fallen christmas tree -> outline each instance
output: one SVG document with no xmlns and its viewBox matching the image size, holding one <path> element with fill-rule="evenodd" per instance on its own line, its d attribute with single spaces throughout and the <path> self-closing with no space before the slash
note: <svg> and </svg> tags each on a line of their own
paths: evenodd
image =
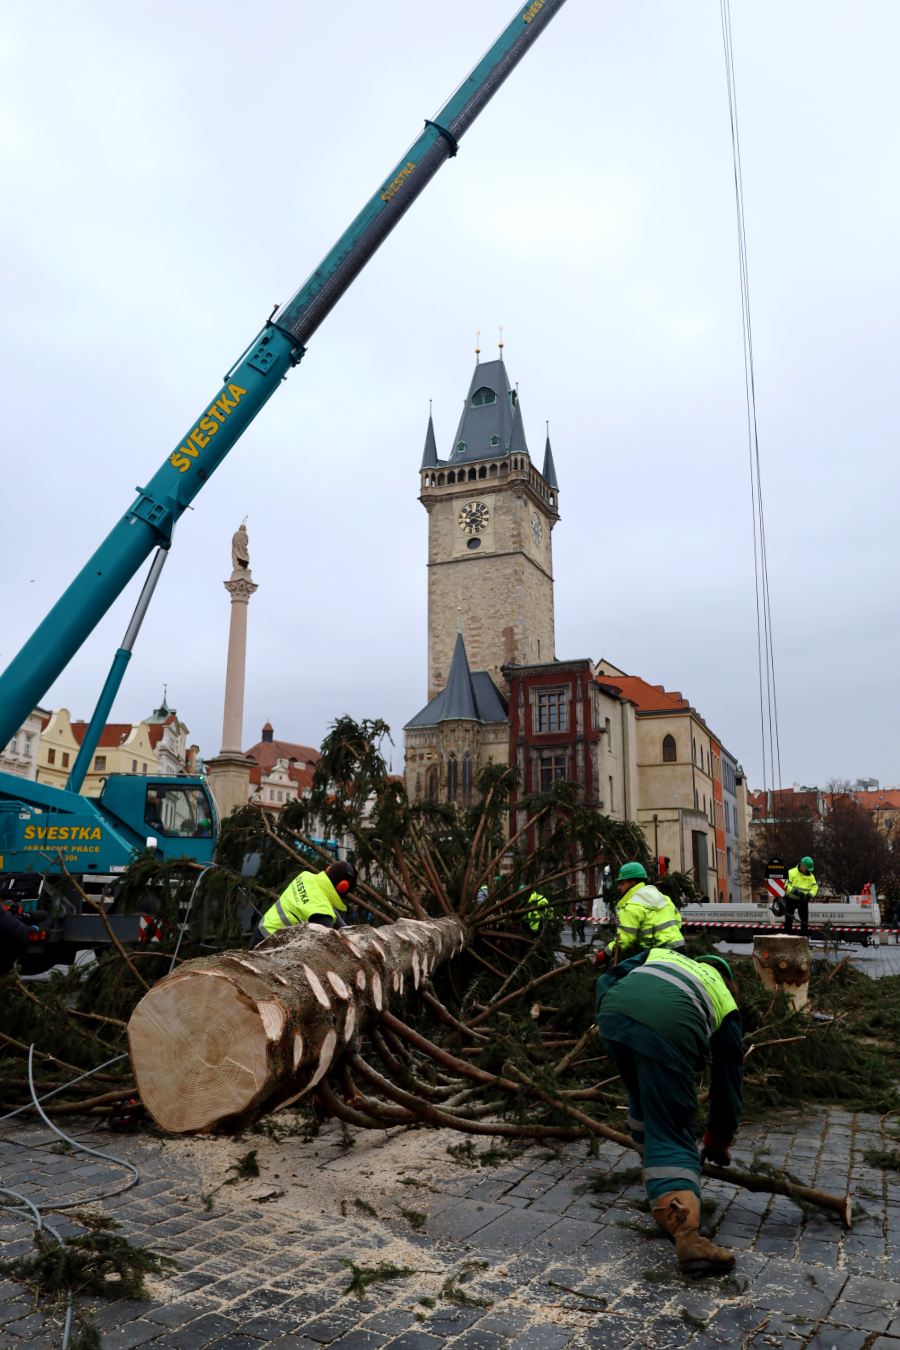
<svg viewBox="0 0 900 1350">
<path fill-rule="evenodd" d="M 103 952 L 92 970 L 26 988 L 12 974 L 4 982 L 9 1008 L 2 1073 L 7 1109 L 29 1099 L 20 1059 L 34 1039 L 52 1085 L 122 1047 L 128 1018 L 136 1088 L 116 1064 L 108 1072 L 169 1130 L 238 1130 L 256 1117 L 292 1104 L 362 1129 L 421 1123 L 514 1140 L 619 1137 L 625 1118 L 624 1091 L 593 1030 L 594 971 L 589 946 L 573 947 L 571 960 L 562 960 L 560 934 L 579 874 L 595 894 L 601 869 L 635 857 L 650 862 L 641 830 L 579 806 L 570 783 L 527 801 L 528 829 L 508 839 L 509 798 L 518 778 L 515 768 L 490 765 L 477 779 L 478 798 L 471 808 L 411 802 L 377 750 L 381 724 L 356 725 L 345 719 L 328 736 L 311 796 L 286 808 L 276 819 L 250 806 L 226 823 L 213 871 L 141 857 L 126 875 L 125 897 L 140 909 L 153 904 L 163 939 L 148 952 Z M 900 979 L 872 983 L 851 968 L 815 963 L 811 984 L 813 1007 L 834 1020 L 814 1024 L 760 987 L 749 961 L 736 960 L 748 1056 L 744 1115 L 829 1101 L 880 1112 L 895 1109 L 893 1046 L 900 1018 Z M 263 912 L 298 870 L 329 863 L 315 839 L 349 838 L 363 879 L 349 931 L 286 931 L 249 953 L 240 918 L 251 901 Z M 91 1079 L 57 1098 L 74 1111 L 99 1096 Z M 752 1184 L 804 1198 L 791 1180 L 756 1175 Z M 537 931 L 528 922 L 534 889 L 549 900 Z M 688 877 L 664 880 L 675 896 L 692 894 Z M 259 859 L 255 877 L 243 876 L 248 855 Z"/>
</svg>

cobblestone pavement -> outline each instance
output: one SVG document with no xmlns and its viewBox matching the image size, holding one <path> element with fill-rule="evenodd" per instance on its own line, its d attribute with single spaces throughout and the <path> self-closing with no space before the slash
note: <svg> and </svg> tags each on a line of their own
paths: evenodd
<svg viewBox="0 0 900 1350">
<path fill-rule="evenodd" d="M 178 1268 L 168 1280 L 152 1280 L 150 1302 L 88 1300 L 105 1349 L 242 1350 L 274 1346 L 284 1350 L 539 1350 L 692 1347 L 809 1347 L 820 1350 L 900 1350 L 900 1178 L 865 1165 L 864 1150 L 898 1147 L 878 1118 L 832 1110 L 818 1118 L 787 1116 L 742 1132 L 734 1157 L 747 1163 L 756 1150 L 821 1188 L 841 1193 L 849 1186 L 864 1212 L 847 1234 L 827 1218 L 805 1217 L 788 1201 L 704 1182 L 705 1197 L 717 1202 L 718 1239 L 740 1254 L 734 1279 L 683 1281 L 671 1248 L 637 1206 L 641 1186 L 621 1179 L 608 1193 L 579 1189 L 595 1174 L 633 1166 L 636 1157 L 608 1144 L 592 1159 L 582 1143 L 503 1155 L 490 1167 L 447 1153 L 462 1137 L 446 1132 L 411 1130 L 359 1135 L 351 1148 L 333 1126 L 312 1140 L 246 1135 L 238 1140 L 170 1140 L 150 1131 L 128 1139 L 94 1131 L 86 1120 L 70 1127 L 81 1141 L 130 1159 L 140 1167 L 141 1183 L 121 1196 L 91 1206 L 119 1219 L 129 1240 L 174 1257 Z M 7 1129 L 0 1138 L 2 1183 L 43 1204 L 81 1202 L 120 1183 L 122 1170 L 60 1147 L 48 1130 L 30 1125 Z M 8 1282 L 0 1286 L 0 1350 L 37 1350 L 60 1345 L 60 1324 Z M 346 1292 L 349 1261 L 365 1268 L 389 1261 L 413 1273 L 369 1285 L 364 1300 Z M 261 1176 L 205 1196 L 231 1163 L 252 1147 L 258 1148 Z M 5 1210 L 0 1218 L 0 1257 L 30 1249 L 32 1226 Z M 81 1231 L 73 1220 L 61 1219 L 62 1234 Z M 252 1199 L 275 1191 L 269 1204 Z"/>
</svg>

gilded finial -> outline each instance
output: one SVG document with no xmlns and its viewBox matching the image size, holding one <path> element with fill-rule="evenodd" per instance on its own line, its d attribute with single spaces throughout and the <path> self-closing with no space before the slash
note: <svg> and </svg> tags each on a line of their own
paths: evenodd
<svg viewBox="0 0 900 1350">
<path fill-rule="evenodd" d="M 502 337 L 503 329 L 502 324 L 499 328 L 500 335 L 499 344 L 499 348 L 501 352 L 501 360 L 502 358 L 502 352 L 504 345 Z"/>
<path fill-rule="evenodd" d="M 480 329 L 476 334 L 476 346 L 475 350 L 476 356 L 476 364 L 480 364 Z"/>
</svg>

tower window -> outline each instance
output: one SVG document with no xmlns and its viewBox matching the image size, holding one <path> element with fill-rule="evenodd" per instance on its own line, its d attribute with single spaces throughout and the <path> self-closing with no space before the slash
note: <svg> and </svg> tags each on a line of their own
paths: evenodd
<svg viewBox="0 0 900 1350">
<path fill-rule="evenodd" d="M 478 475 L 480 479 L 486 478 L 487 474 L 486 466 L 483 465 L 479 468 Z"/>
<path fill-rule="evenodd" d="M 454 484 L 456 480 L 456 476 L 454 471 L 450 471 L 447 476 L 447 484 Z"/>
<path fill-rule="evenodd" d="M 565 731 L 567 727 L 567 704 L 565 691 L 554 691 L 538 694 L 537 707 L 537 725 L 536 730 L 540 732 L 548 732 Z"/>
<path fill-rule="evenodd" d="M 671 734 L 667 734 L 664 738 L 662 747 L 663 755 L 663 762 L 677 762 L 677 757 L 676 743 L 674 738 Z"/>
<path fill-rule="evenodd" d="M 472 407 L 476 407 L 488 405 L 496 403 L 497 399 L 496 393 L 487 387 L 483 386 L 476 391 L 472 397 Z"/>
<path fill-rule="evenodd" d="M 432 768 L 429 772 L 427 780 L 426 797 L 430 800 L 437 800 L 438 796 L 438 772 L 436 768 Z"/>
<path fill-rule="evenodd" d="M 468 472 L 468 480 L 472 481 L 476 480 L 476 471 L 473 467 Z"/>
<path fill-rule="evenodd" d="M 467 448 L 466 444 L 463 440 L 457 443 L 456 451 L 459 455 L 465 452 Z"/>
<path fill-rule="evenodd" d="M 451 753 L 448 759 L 447 772 L 447 797 L 448 801 L 456 801 L 458 789 L 458 762 L 455 754 Z"/>
<path fill-rule="evenodd" d="M 438 486 L 443 486 L 445 482 L 445 475 L 441 472 L 438 476 Z"/>
<path fill-rule="evenodd" d="M 467 752 L 463 755 L 462 770 L 462 786 L 461 803 L 463 807 L 468 808 L 471 804 L 472 799 L 473 765 L 471 754 Z"/>
<path fill-rule="evenodd" d="M 491 436 L 490 444 L 495 447 L 500 445 L 500 440 L 499 436 L 495 434 Z"/>
<path fill-rule="evenodd" d="M 566 773 L 566 758 L 565 754 L 543 757 L 540 762 L 540 788 L 541 792 L 549 791 L 554 782 L 565 779 Z"/>
</svg>

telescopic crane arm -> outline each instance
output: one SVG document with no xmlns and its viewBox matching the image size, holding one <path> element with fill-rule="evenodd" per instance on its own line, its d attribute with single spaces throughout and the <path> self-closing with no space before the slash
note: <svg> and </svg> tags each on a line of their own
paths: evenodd
<svg viewBox="0 0 900 1350">
<path fill-rule="evenodd" d="M 455 155 L 462 136 L 562 6 L 565 0 L 532 0 L 522 6 L 485 55 L 423 131 L 299 291 L 273 315 L 226 376 L 221 387 L 145 487 L 137 487 L 137 497 L 0 678 L 0 745 L 8 743 L 155 547 L 169 548 L 175 523 L 300 358 L 314 332 L 445 161 Z"/>
</svg>

